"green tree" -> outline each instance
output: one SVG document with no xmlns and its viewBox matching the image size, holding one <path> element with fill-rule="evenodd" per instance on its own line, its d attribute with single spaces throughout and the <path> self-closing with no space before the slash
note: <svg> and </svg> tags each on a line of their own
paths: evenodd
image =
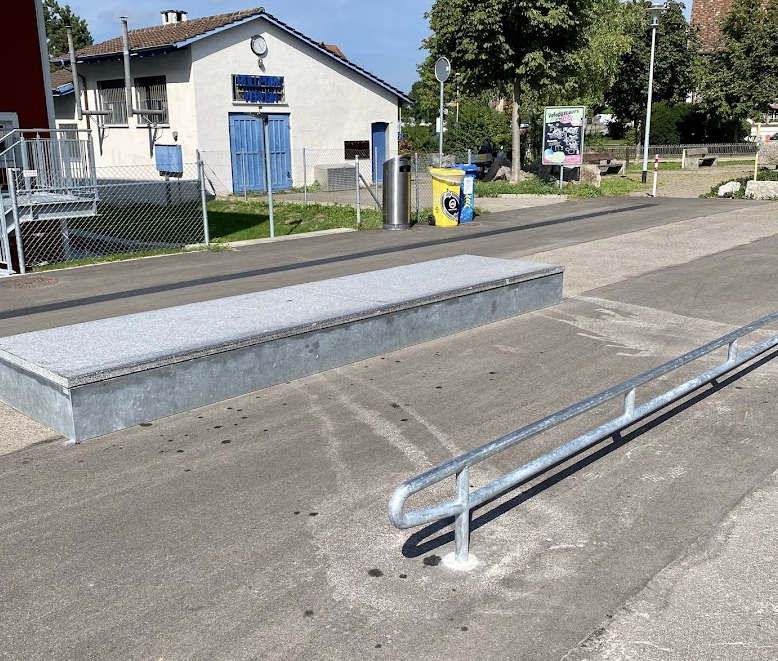
<svg viewBox="0 0 778 661">
<path fill-rule="evenodd" d="M 450 59 L 454 72 L 462 72 L 462 83 L 471 93 L 496 89 L 512 98 L 512 146 L 513 178 L 517 181 L 521 163 L 520 152 L 518 111 L 522 95 L 551 88 L 563 89 L 576 74 L 574 58 L 569 57 L 586 43 L 586 32 L 594 17 L 596 0 L 480 0 L 474 4 L 471 0 L 436 0 L 427 15 L 433 34 L 424 43 L 434 57 L 444 55 Z"/>
<path fill-rule="evenodd" d="M 606 96 L 616 80 L 621 58 L 631 50 L 635 35 L 642 26 L 643 13 L 635 12 L 633 3 L 624 3 L 619 0 L 598 0 L 594 8 L 595 18 L 585 33 L 585 42 L 577 52 L 571 54 L 578 75 L 570 79 L 564 102 L 583 105 L 596 110 L 602 110 L 606 105 Z"/>
<path fill-rule="evenodd" d="M 694 84 L 695 63 L 698 57 L 699 43 L 695 31 L 683 16 L 684 4 L 675 0 L 666 3 L 666 9 L 660 16 L 656 39 L 656 53 L 654 71 L 653 102 L 668 101 L 676 104 L 685 101 Z M 651 31 L 650 2 L 645 1 L 626 4 L 627 11 L 634 13 L 632 19 L 625 22 L 633 29 L 631 49 L 622 56 L 618 64 L 616 77 L 605 98 L 607 103 L 619 119 L 626 122 L 633 122 L 636 129 L 642 126 L 646 109 L 650 60 Z M 643 133 L 639 130 L 635 133 L 639 136 Z"/>
<path fill-rule="evenodd" d="M 476 150 L 487 137 L 497 146 L 509 144 L 511 139 L 510 119 L 505 115 L 478 101 L 468 99 L 460 102 L 460 114 L 459 121 L 455 123 L 449 122 L 444 137 L 444 151 L 448 154 L 457 154 L 463 157 L 468 149 Z"/>
<path fill-rule="evenodd" d="M 700 70 L 698 88 L 702 107 L 713 116 L 724 119 L 741 120 L 749 119 L 760 121 L 768 110 L 768 105 L 778 99 L 778 0 L 735 0 L 731 10 L 722 21 L 723 49 L 706 56 Z"/>
<path fill-rule="evenodd" d="M 85 20 L 73 13 L 69 5 L 60 6 L 57 0 L 45 0 L 43 7 L 49 58 L 60 58 L 68 53 L 67 26 L 72 26 L 74 45 L 76 50 L 94 44 Z M 52 69 L 60 68 L 58 64 L 52 63 Z"/>
</svg>

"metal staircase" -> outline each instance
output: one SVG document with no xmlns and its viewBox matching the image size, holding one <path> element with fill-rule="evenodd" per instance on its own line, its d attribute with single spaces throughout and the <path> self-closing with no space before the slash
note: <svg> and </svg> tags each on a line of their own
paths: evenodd
<svg viewBox="0 0 778 661">
<path fill-rule="evenodd" d="M 96 215 L 98 198 L 93 148 L 89 131 L 70 129 L 24 130 L 17 129 L 0 136 L 0 275 L 26 272 L 29 266 L 69 256 L 68 220 Z M 25 253 L 25 244 L 33 248 Z"/>
</svg>

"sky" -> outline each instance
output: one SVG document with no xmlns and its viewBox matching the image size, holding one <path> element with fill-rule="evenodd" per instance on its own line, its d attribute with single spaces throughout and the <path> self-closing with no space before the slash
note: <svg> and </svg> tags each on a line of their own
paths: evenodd
<svg viewBox="0 0 778 661">
<path fill-rule="evenodd" d="M 74 13 L 85 19 L 96 43 L 119 36 L 121 32 L 120 16 L 128 16 L 130 29 L 160 25 L 162 9 L 179 9 L 187 11 L 189 19 L 264 6 L 266 11 L 314 40 L 337 45 L 350 60 L 403 91 L 408 92 L 417 78 L 416 65 L 424 59 L 426 52 L 420 50 L 421 42 L 430 33 L 423 13 L 431 7 L 432 0 L 151 0 L 63 0 L 61 4 L 69 4 Z"/>
</svg>

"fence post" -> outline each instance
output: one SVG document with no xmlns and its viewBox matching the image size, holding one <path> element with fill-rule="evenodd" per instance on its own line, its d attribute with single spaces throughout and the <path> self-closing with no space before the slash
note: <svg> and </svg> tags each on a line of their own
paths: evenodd
<svg viewBox="0 0 778 661">
<path fill-rule="evenodd" d="M 26 139 L 23 134 L 20 138 L 21 155 L 22 165 L 22 174 L 24 178 L 25 188 L 29 193 L 31 190 L 30 177 L 24 176 L 24 172 L 30 170 L 28 147 Z"/>
<path fill-rule="evenodd" d="M 416 223 L 418 224 L 420 221 L 419 191 L 419 156 L 417 152 L 415 155 L 415 186 L 416 208 Z"/>
<path fill-rule="evenodd" d="M 266 181 L 269 205 L 270 238 L 275 238 L 274 228 L 273 201 L 271 162 L 270 154 L 269 125 L 269 121 L 267 117 L 263 120 L 265 153 L 266 171 Z"/>
<path fill-rule="evenodd" d="M 303 169 L 304 189 L 304 205 L 308 206 L 307 205 L 307 175 L 306 152 L 306 148 L 303 148 L 302 151 Z"/>
<path fill-rule="evenodd" d="M 205 179 L 204 170 L 204 164 L 199 149 L 196 152 L 198 176 L 201 194 L 201 202 L 203 218 L 204 242 L 206 246 L 210 244 L 209 227 L 208 215 L 206 201 Z"/>
<path fill-rule="evenodd" d="M 8 184 L 9 194 L 11 202 L 14 221 L 14 227 L 16 235 L 16 245 L 20 271 L 21 275 L 26 273 L 26 268 L 22 242 L 22 235 L 17 196 L 16 185 L 16 178 L 19 169 L 12 169 L 7 171 L 9 173 Z"/>
<path fill-rule="evenodd" d="M 355 174 L 356 196 L 356 219 L 357 229 L 359 229 L 361 224 L 360 194 L 360 180 L 359 157 L 357 154 L 355 157 Z"/>
</svg>

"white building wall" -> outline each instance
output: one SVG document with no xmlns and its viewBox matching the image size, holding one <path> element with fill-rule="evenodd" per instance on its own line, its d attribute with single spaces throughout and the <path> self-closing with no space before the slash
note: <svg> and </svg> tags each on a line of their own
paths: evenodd
<svg viewBox="0 0 778 661">
<path fill-rule="evenodd" d="M 227 28 L 194 42 L 187 48 L 175 53 L 132 59 L 132 77 L 166 75 L 170 124 L 157 129 L 156 144 L 181 144 L 185 163 L 194 163 L 199 148 L 220 192 L 231 191 L 229 113 L 289 113 L 293 186 L 303 185 L 302 150 L 306 148 L 309 184 L 314 180 L 316 163 L 345 165 L 344 141 L 371 140 L 371 123 L 386 122 L 386 153 L 396 153 L 398 125 L 398 100 L 395 94 L 372 82 L 346 65 L 275 26 L 260 16 L 250 22 Z M 91 119 L 97 166 L 154 165 L 148 130 L 133 117 L 127 126 L 105 127 L 101 150 L 98 142 L 95 120 Z M 262 106 L 233 101 L 232 74 L 284 76 L 285 103 Z M 90 109 L 98 109 L 97 81 L 124 78 L 122 60 L 79 64 L 79 72 L 86 80 Z M 73 94 L 54 99 L 57 125 L 76 123 Z M 250 38 L 259 33 L 268 43 L 268 54 L 260 60 L 250 49 Z M 366 162 L 362 174 L 370 181 L 370 165 Z M 172 131 L 178 131 L 178 143 L 173 141 Z M 78 128 L 87 128 L 85 117 Z"/>
<path fill-rule="evenodd" d="M 155 162 L 151 147 L 153 137 L 155 144 L 171 145 L 178 144 L 182 146 L 182 156 L 185 164 L 195 164 L 198 139 L 193 85 L 190 80 L 191 53 L 187 50 L 162 56 L 133 58 L 131 62 L 131 74 L 133 79 L 148 76 L 164 75 L 166 79 L 169 123 L 157 127 L 156 132 L 141 123 L 141 118 L 137 116 L 130 118 L 128 125 L 103 127 L 102 147 L 99 142 L 96 119 L 92 118 L 87 122 L 86 115 L 81 122 L 76 121 L 75 98 L 73 94 L 55 98 L 55 115 L 57 125 L 77 123 L 79 128 L 91 126 L 97 167 L 146 165 L 154 167 Z M 123 62 L 118 60 L 91 64 L 80 64 L 78 70 L 83 88 L 85 78 L 89 109 L 100 109 L 97 90 L 98 81 L 124 78 Z M 173 139 L 172 131 L 178 131 L 178 142 Z M 133 86 L 133 102 L 137 105 L 136 94 Z M 120 178 L 118 172 L 110 176 Z"/>
<path fill-rule="evenodd" d="M 219 180 L 229 182 L 229 113 L 259 112 L 290 114 L 293 186 L 301 186 L 303 181 L 302 151 L 305 147 L 309 183 L 313 181 L 316 163 L 345 164 L 344 141 L 371 140 L 371 123 L 387 122 L 386 153 L 394 153 L 397 147 L 398 117 L 398 101 L 396 95 L 354 71 L 344 64 L 259 17 L 254 20 L 215 34 L 192 44 L 192 75 L 195 85 L 195 98 L 201 149 Z M 232 101 L 232 74 L 283 76 L 285 85 L 285 103 L 264 105 L 240 103 Z M 266 56 L 260 59 L 250 49 L 250 40 L 253 35 L 263 35 L 269 47 Z M 364 174 L 369 181 L 371 167 L 366 163 Z"/>
</svg>

